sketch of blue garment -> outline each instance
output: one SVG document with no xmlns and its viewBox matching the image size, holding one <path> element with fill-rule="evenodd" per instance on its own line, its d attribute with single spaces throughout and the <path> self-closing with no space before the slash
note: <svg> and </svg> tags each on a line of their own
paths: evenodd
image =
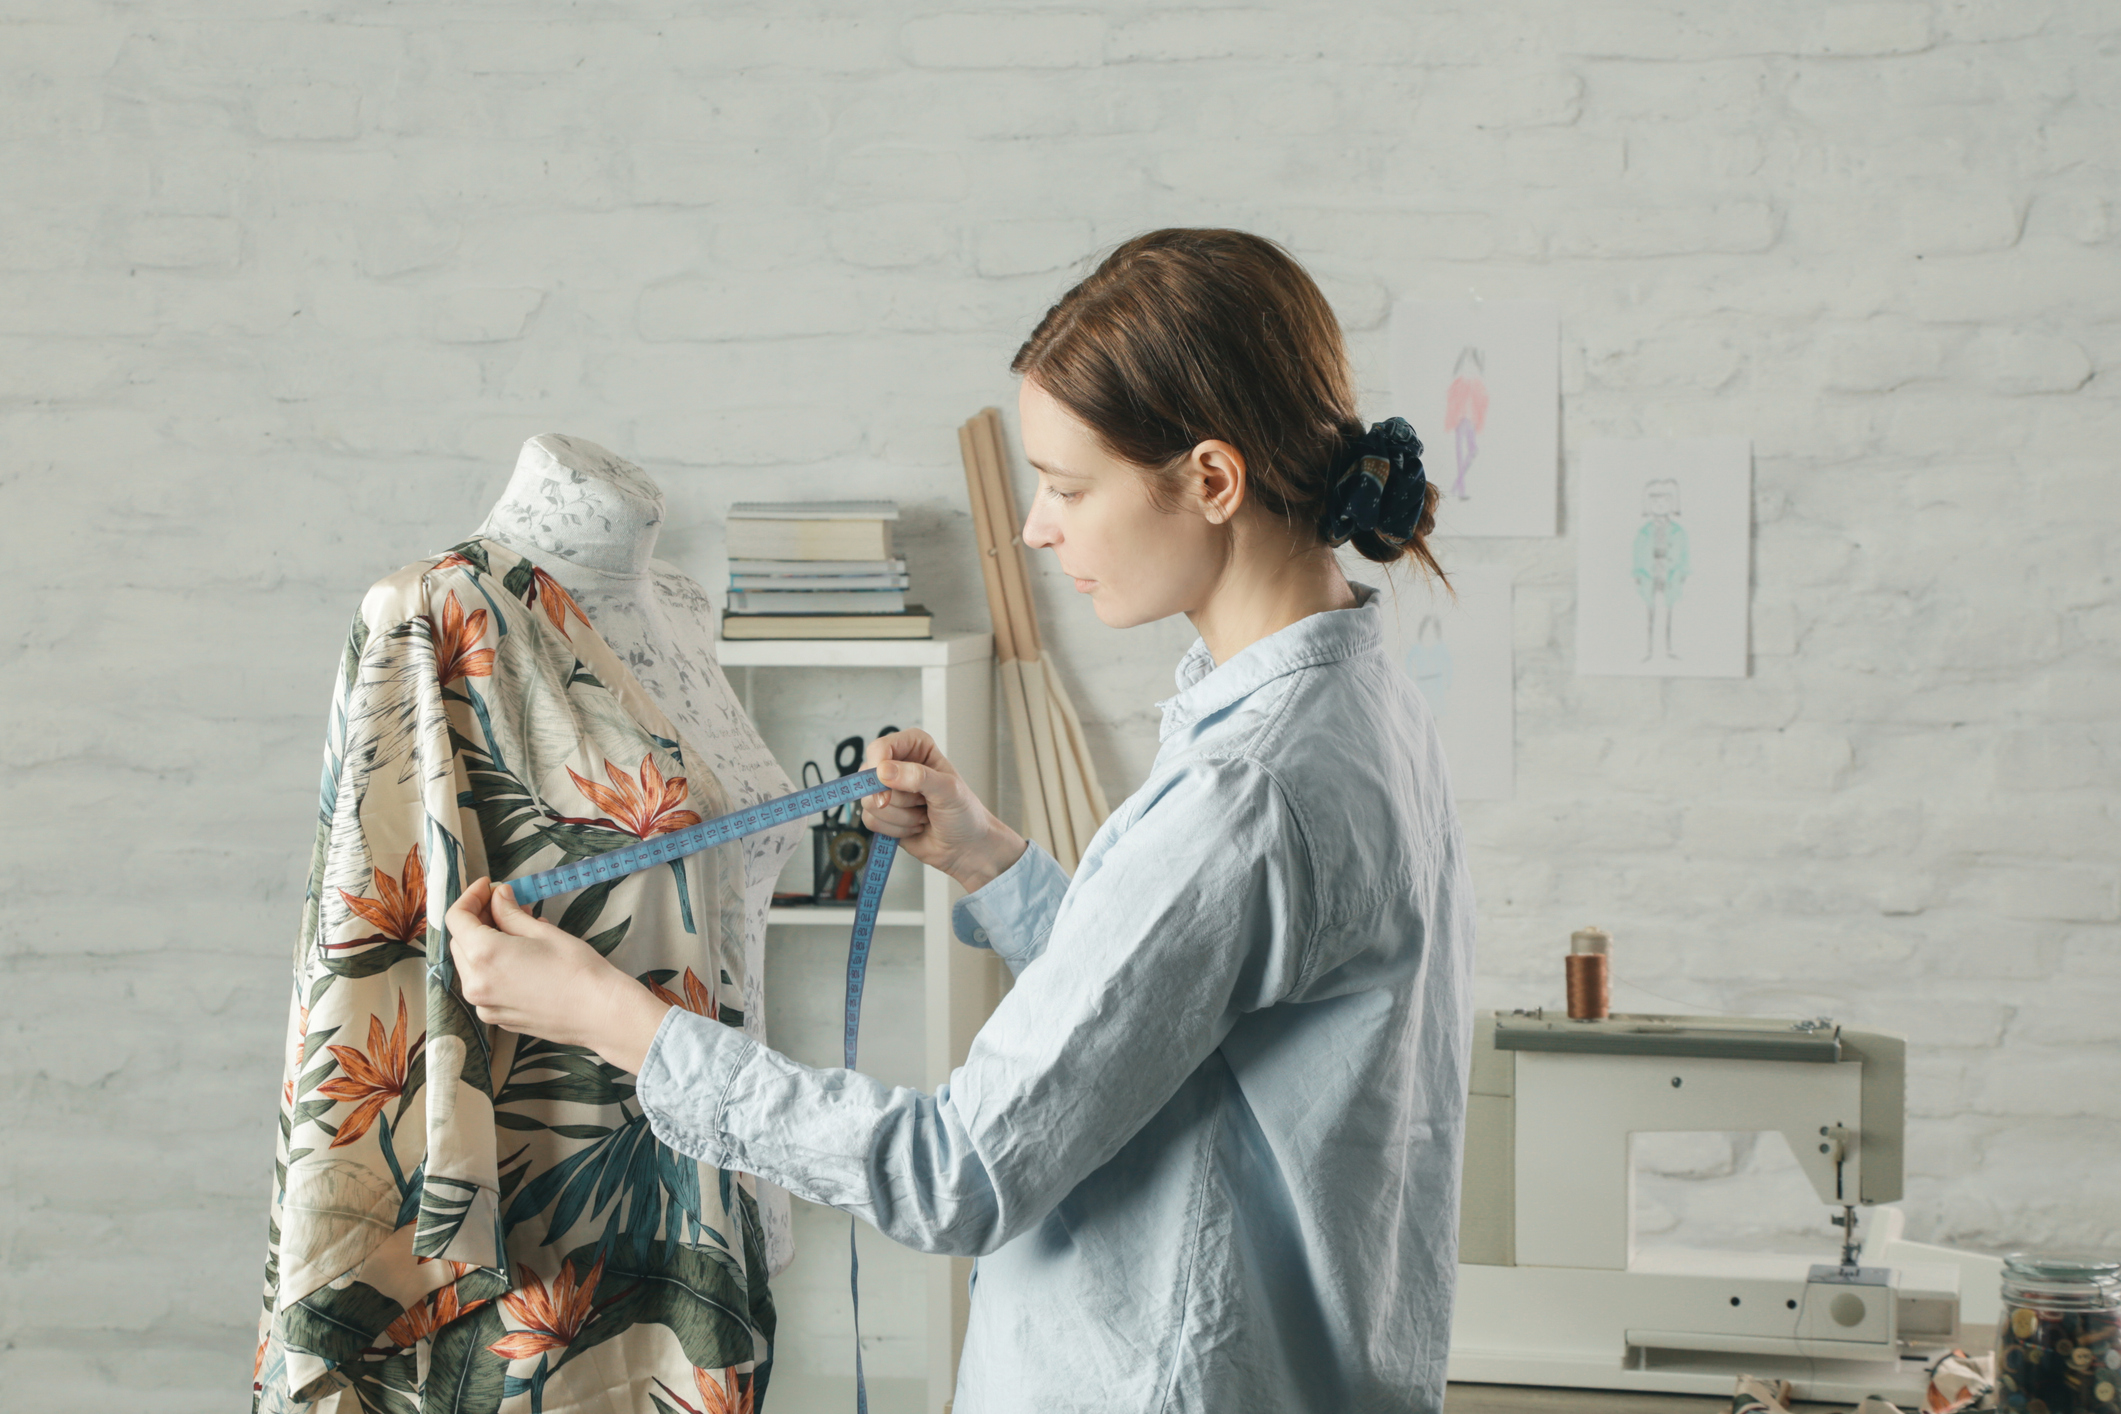
<svg viewBox="0 0 2121 1414">
<path fill-rule="evenodd" d="M 1634 539 L 1633 578 L 1647 610 L 1645 662 L 1657 653 L 1658 621 L 1662 618 L 1663 657 L 1676 658 L 1672 643 L 1672 610 L 1679 601 L 1690 570 L 1689 534 L 1671 513 L 1659 508 L 1649 516 Z"/>
<path fill-rule="evenodd" d="M 1422 696 L 1429 703 L 1433 716 L 1440 720 L 1446 717 L 1453 676 L 1453 655 L 1449 645 L 1440 641 L 1413 643 L 1405 652 L 1406 667 Z"/>
</svg>

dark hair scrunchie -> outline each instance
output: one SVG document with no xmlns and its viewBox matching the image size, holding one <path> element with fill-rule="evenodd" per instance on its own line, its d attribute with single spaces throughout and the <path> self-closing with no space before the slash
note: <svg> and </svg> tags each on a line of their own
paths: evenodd
<svg viewBox="0 0 2121 1414">
<path fill-rule="evenodd" d="M 1427 484 L 1421 458 L 1423 447 L 1412 426 L 1400 417 L 1373 424 L 1366 433 L 1348 443 L 1347 458 L 1330 480 L 1326 509 L 1319 528 L 1329 547 L 1338 547 L 1357 534 L 1370 533 L 1389 546 L 1402 547 L 1412 538 L 1427 504 Z"/>
</svg>

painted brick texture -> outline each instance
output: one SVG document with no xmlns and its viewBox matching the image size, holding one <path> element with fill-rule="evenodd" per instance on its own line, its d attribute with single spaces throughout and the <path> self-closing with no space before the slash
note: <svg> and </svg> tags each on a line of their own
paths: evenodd
<svg viewBox="0 0 2121 1414">
<path fill-rule="evenodd" d="M 730 500 L 837 495 L 899 498 L 916 587 L 949 626 L 984 627 L 953 427 L 985 402 L 1013 409 L 1009 354 L 1090 253 L 1157 224 L 1241 225 L 1289 242 L 1341 311 L 1373 418 L 1389 415 L 1384 322 L 1395 297 L 1546 298 L 1563 306 L 1564 463 L 1586 437 L 1744 433 L 1757 445 L 1753 676 L 1742 682 L 1581 679 L 1572 674 L 1573 556 L 1568 539 L 1452 544 L 1446 561 L 1516 570 L 1519 794 L 1463 808 L 1482 901 L 1482 1002 L 1556 1003 L 1567 932 L 1592 921 L 1615 931 L 1621 1004 L 1832 1015 L 1910 1035 L 1909 1220 L 1914 1236 L 1984 1246 L 2121 1243 L 2121 501 L 2114 448 L 2121 332 L 2121 14 L 2099 0 L 1888 0 L 1744 7 L 1508 0 L 1461 6 L 809 5 L 320 5 L 284 0 L 0 0 L 0 806 L 0 1411 L 226 1410 L 248 1379 L 287 976 L 336 645 L 362 588 L 477 525 L 525 436 L 564 429 L 648 466 L 671 498 L 664 554 L 713 585 Z M 1659 1148 L 1641 1202 L 1653 1241 L 1828 1242 L 1824 1214 L 1772 1147 L 1714 1137 Z M 1112 635 L 1044 568 L 1039 604 L 1115 794 L 1141 778 L 1184 625 Z"/>
</svg>

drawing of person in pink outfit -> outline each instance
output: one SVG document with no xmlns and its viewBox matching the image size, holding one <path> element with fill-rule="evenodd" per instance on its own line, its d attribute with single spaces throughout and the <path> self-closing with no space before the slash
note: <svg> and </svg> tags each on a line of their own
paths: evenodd
<svg viewBox="0 0 2121 1414">
<path fill-rule="evenodd" d="M 1485 355 L 1479 347 L 1465 346 L 1454 364 L 1454 375 L 1446 394 L 1445 426 L 1454 434 L 1457 470 L 1451 493 L 1461 500 L 1470 499 L 1465 487 L 1466 476 L 1478 454 L 1478 435 L 1484 428 L 1489 396 L 1484 380 Z"/>
</svg>

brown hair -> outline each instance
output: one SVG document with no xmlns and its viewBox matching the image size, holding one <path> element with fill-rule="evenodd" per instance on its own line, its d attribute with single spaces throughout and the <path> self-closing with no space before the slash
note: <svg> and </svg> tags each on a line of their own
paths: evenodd
<svg viewBox="0 0 2121 1414">
<path fill-rule="evenodd" d="M 1244 455 L 1249 494 L 1269 510 L 1317 535 L 1333 478 L 1348 463 L 1352 441 L 1363 434 L 1339 323 L 1315 283 L 1283 247 L 1259 236 L 1223 229 L 1164 229 L 1129 239 L 1049 309 L 1012 360 L 1011 371 L 1031 379 L 1092 430 L 1111 453 L 1143 471 L 1153 502 L 1167 509 L 1176 502 L 1179 468 L 1204 439 L 1226 441 Z M 1366 531 L 1350 541 L 1367 560 L 1388 564 L 1407 556 L 1442 576 L 1427 543 L 1439 493 L 1430 485 L 1413 535 L 1400 547 Z"/>
</svg>

